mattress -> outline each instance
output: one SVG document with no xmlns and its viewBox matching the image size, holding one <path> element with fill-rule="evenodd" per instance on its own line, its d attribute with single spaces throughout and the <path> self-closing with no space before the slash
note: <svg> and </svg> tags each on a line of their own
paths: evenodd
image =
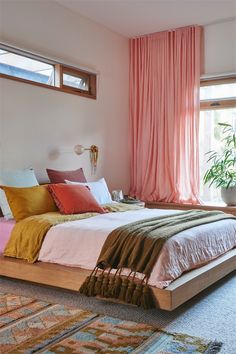
<svg viewBox="0 0 236 354">
<path fill-rule="evenodd" d="M 103 214 L 87 219 L 69 222 L 52 227 L 48 232 L 42 245 L 39 257 L 39 261 L 55 263 L 68 266 L 79 267 L 90 270 L 94 268 L 104 242 L 109 233 L 117 227 L 139 220 L 169 214 L 174 214 L 181 211 L 172 210 L 146 209 L 139 209 L 141 210 Z M 149 284 L 159 288 L 164 288 L 186 271 L 199 267 L 218 257 L 236 246 L 236 220 L 231 219 L 227 219 L 208 224 L 203 225 L 186 230 L 175 235 L 166 242 L 163 247 L 149 279 Z"/>
<path fill-rule="evenodd" d="M 3 251 L 10 237 L 11 232 L 15 224 L 15 220 L 7 220 L 2 217 L 0 217 L 0 254 L 4 252 Z"/>
</svg>

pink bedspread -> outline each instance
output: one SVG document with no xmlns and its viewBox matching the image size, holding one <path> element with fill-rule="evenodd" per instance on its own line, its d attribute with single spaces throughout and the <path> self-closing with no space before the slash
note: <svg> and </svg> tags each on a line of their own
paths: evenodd
<svg viewBox="0 0 236 354">
<path fill-rule="evenodd" d="M 75 266 L 87 269 L 93 269 L 104 242 L 109 233 L 115 228 L 135 221 L 152 217 L 176 213 L 176 210 L 141 209 L 136 211 L 129 211 L 121 213 L 115 213 L 101 214 L 92 218 L 65 223 L 52 227 L 48 232 L 43 243 L 39 256 L 39 260 L 46 262 L 56 263 L 69 266 Z M 153 269 L 151 276 L 148 284 L 161 288 L 168 286 L 173 280 L 177 278 L 184 272 L 203 265 L 233 248 L 236 247 L 236 219 L 229 219 L 203 225 L 178 233 L 166 242 Z"/>
<path fill-rule="evenodd" d="M 10 237 L 11 232 L 15 224 L 15 220 L 7 220 L 2 217 L 0 217 L 0 254 L 4 252 L 3 251 Z"/>
</svg>

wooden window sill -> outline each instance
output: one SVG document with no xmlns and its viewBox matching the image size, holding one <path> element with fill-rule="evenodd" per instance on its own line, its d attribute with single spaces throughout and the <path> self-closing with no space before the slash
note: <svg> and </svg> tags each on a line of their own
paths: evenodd
<svg viewBox="0 0 236 354">
<path fill-rule="evenodd" d="M 214 204 L 216 203 L 203 204 L 199 204 L 195 205 L 191 204 L 168 203 L 162 202 L 146 202 L 145 205 L 147 208 L 168 209 L 189 210 L 193 209 L 212 210 L 218 210 L 235 215 L 236 217 L 236 206 L 228 206 L 223 203 L 218 202 L 220 203 Z"/>
</svg>

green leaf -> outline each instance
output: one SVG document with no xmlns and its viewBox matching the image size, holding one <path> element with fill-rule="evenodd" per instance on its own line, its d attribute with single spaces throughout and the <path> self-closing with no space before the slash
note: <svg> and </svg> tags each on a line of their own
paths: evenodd
<svg viewBox="0 0 236 354">
<path fill-rule="evenodd" d="M 209 183 L 209 186 L 216 185 L 217 188 L 224 186 L 225 187 L 236 184 L 236 169 L 234 170 L 236 163 L 235 148 L 236 150 L 236 135 L 231 124 L 225 123 L 217 123 L 221 127 L 222 135 L 221 141 L 224 143 L 224 150 L 220 153 L 213 150 L 209 151 L 204 155 L 208 156 L 207 163 L 211 165 L 209 169 L 205 172 L 203 179 L 204 183 L 207 184 Z"/>
</svg>

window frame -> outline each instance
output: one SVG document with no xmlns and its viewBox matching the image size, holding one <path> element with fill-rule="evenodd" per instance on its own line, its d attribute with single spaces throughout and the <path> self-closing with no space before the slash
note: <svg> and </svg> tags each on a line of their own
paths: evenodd
<svg viewBox="0 0 236 354">
<path fill-rule="evenodd" d="M 66 91 L 68 91 L 68 90 L 86 97 L 96 98 L 96 76 L 93 74 L 77 69 L 68 66 L 62 65 L 61 68 L 61 76 L 60 74 L 61 80 L 61 88 Z M 63 74 L 67 74 L 72 76 L 84 78 L 88 79 L 88 87 L 89 85 L 88 91 L 70 86 L 69 85 L 65 85 L 63 81 Z"/>
<path fill-rule="evenodd" d="M 7 79 L 28 84 L 53 90 L 76 95 L 81 96 L 88 98 L 95 99 L 97 98 L 97 74 L 83 69 L 78 68 L 56 61 L 47 58 L 40 55 L 34 54 L 30 52 L 13 47 L 0 43 L 0 49 L 35 60 L 54 66 L 54 85 L 50 85 L 18 77 L 6 74 L 0 73 L 0 78 Z M 76 88 L 69 86 L 63 84 L 63 73 L 73 73 L 74 76 L 85 77 L 88 79 L 89 85 L 88 83 L 89 89 L 88 91 Z"/>
<path fill-rule="evenodd" d="M 234 98 L 230 97 L 228 98 L 216 99 L 212 99 L 200 100 L 200 110 L 215 110 L 220 109 L 235 108 L 236 106 L 236 97 Z M 200 85 L 201 87 L 215 85 L 221 85 L 225 84 L 236 83 L 236 75 L 231 75 L 233 76 L 225 77 L 212 78 L 202 79 L 200 81 Z"/>
<path fill-rule="evenodd" d="M 226 98 L 221 98 L 200 100 L 200 112 L 203 111 L 214 111 L 218 110 L 235 109 L 236 107 L 236 97 L 230 97 Z M 200 83 L 200 87 L 206 86 L 221 85 L 225 84 L 236 83 L 236 75 L 231 75 L 229 76 L 225 76 L 209 78 L 201 78 Z M 220 201 L 215 202 L 209 201 L 207 201 L 203 198 L 204 203 L 220 203 Z M 200 154 L 199 156 L 199 161 L 200 159 Z M 201 170 L 201 164 L 199 167 L 200 167 Z"/>
</svg>

